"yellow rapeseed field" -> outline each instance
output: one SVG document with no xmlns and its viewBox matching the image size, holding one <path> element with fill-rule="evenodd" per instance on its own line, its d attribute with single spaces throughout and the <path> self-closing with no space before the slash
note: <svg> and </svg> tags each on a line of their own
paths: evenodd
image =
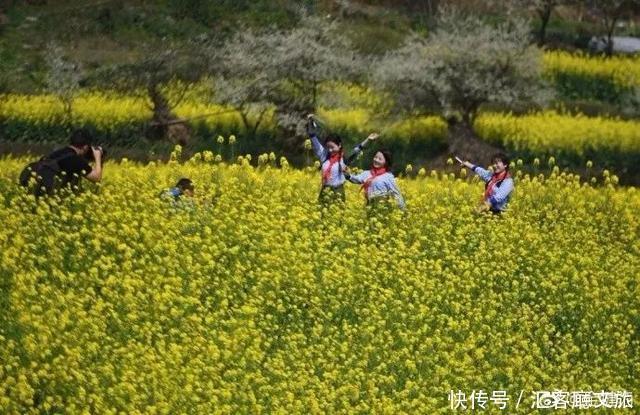
<svg viewBox="0 0 640 415">
<path fill-rule="evenodd" d="M 72 109 L 74 123 L 81 125 L 87 124 L 95 126 L 100 131 L 112 131 L 128 124 L 144 122 L 151 119 L 152 113 L 150 108 L 144 100 L 131 96 L 117 95 L 112 93 L 86 92 L 79 95 L 74 101 Z M 51 95 L 28 95 L 8 94 L 3 96 L 3 101 L 0 105 L 0 115 L 10 121 L 23 121 L 38 125 L 54 125 L 59 123 L 64 114 L 62 103 L 55 97 Z M 232 130 L 242 128 L 242 121 L 239 114 L 223 106 L 211 104 L 201 104 L 194 102 L 184 102 L 176 108 L 177 115 L 186 118 L 214 114 L 210 117 L 199 118 L 198 121 L 210 125 L 224 125 Z"/>
<path fill-rule="evenodd" d="M 590 117 L 583 115 L 567 115 L 552 111 L 546 111 L 522 116 L 518 116 L 510 114 L 486 113 L 480 115 L 476 121 L 474 127 L 478 134 L 486 140 L 500 144 L 517 151 L 527 151 L 538 154 L 569 153 L 584 157 L 586 153 L 595 154 L 605 151 L 619 154 L 632 153 L 636 154 L 640 153 L 640 122 L 602 117 Z"/>
<path fill-rule="evenodd" d="M 549 51 L 544 53 L 543 58 L 543 69 L 546 75 L 565 74 L 570 74 L 596 78 L 609 78 L 617 85 L 624 88 L 627 88 L 640 86 L 640 57 L 634 57 L 616 56 L 608 58 L 603 56 L 588 56 L 581 53 L 572 53 L 557 51 Z"/>
<path fill-rule="evenodd" d="M 79 95 L 73 102 L 73 123 L 77 125 L 91 125 L 100 131 L 111 132 L 130 125 L 137 125 L 151 119 L 152 113 L 150 108 L 143 99 L 109 93 L 86 92 Z M 64 117 L 64 109 L 62 104 L 56 97 L 49 95 L 28 95 L 6 94 L 0 104 L 0 116 L 11 122 L 24 122 L 36 126 L 45 126 L 58 125 Z M 175 112 L 179 117 L 191 120 L 196 124 L 200 123 L 212 130 L 220 129 L 224 131 L 241 131 L 245 128 L 240 114 L 232 108 L 215 104 L 208 104 L 195 101 L 185 101 L 176 107 Z M 419 139 L 443 139 L 446 135 L 446 123 L 438 116 L 422 116 L 409 118 L 384 127 L 384 132 L 387 137 L 408 141 Z M 347 108 L 335 109 L 321 108 L 319 114 L 332 130 L 349 130 L 362 134 L 369 134 L 373 128 L 379 128 L 380 121 L 370 108 Z M 265 117 L 258 130 L 274 132 L 276 128 L 272 118 Z M 352 90 L 345 87 L 346 91 L 356 94 Z"/>
<path fill-rule="evenodd" d="M 400 178 L 398 182 L 407 201 L 407 211 L 369 212 L 356 185 L 348 187 L 346 208 L 321 210 L 316 202 L 320 178 L 316 169 L 294 170 L 274 156 L 260 156 L 260 167 L 252 167 L 246 157 L 233 164 L 217 163 L 214 153 L 206 152 L 185 163 L 139 165 L 128 161 L 106 163 L 102 185 L 85 184 L 85 192 L 74 198 L 37 203 L 15 185 L 24 159 L 4 158 L 0 166 L 0 414 L 199 414 L 450 413 L 449 390 L 506 390 L 511 398 L 508 413 L 531 413 L 533 390 L 640 391 L 640 215 L 640 192 L 635 188 L 618 188 L 607 171 L 595 188 L 555 168 L 546 176 L 516 175 L 516 192 L 508 212 L 500 218 L 473 214 L 484 187 L 476 180 L 421 170 L 415 179 Z M 192 178 L 197 188 L 193 203 L 171 204 L 157 195 L 183 175 Z M 521 390 L 526 392 L 520 409 L 513 407 Z"/>
</svg>

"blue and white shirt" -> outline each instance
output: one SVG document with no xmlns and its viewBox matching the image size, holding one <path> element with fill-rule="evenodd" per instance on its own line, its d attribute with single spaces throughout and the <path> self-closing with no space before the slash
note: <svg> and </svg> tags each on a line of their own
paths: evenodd
<svg viewBox="0 0 640 415">
<path fill-rule="evenodd" d="M 173 188 L 168 189 L 165 194 L 167 198 L 172 197 L 176 199 L 180 198 L 182 196 L 182 192 L 180 188 L 176 187 L 171 187 Z"/>
<path fill-rule="evenodd" d="M 380 197 L 395 197 L 399 207 L 404 210 L 406 206 L 405 202 L 402 196 L 392 173 L 387 172 L 376 177 L 371 181 L 367 190 L 367 199 L 370 200 Z M 358 184 L 364 184 L 372 175 L 370 171 L 367 170 L 357 175 L 351 175 L 347 178 L 353 183 Z"/>
<path fill-rule="evenodd" d="M 513 178 L 509 176 L 499 183 L 494 186 L 492 192 L 485 201 L 490 203 L 492 209 L 498 211 L 504 211 L 514 189 L 514 183 Z M 472 169 L 485 183 L 488 183 L 491 179 L 494 173 L 479 166 L 474 165 Z"/>
<path fill-rule="evenodd" d="M 171 187 L 161 193 L 161 197 L 165 200 L 169 201 L 172 207 L 176 208 L 187 209 L 191 209 L 195 207 L 195 205 L 191 197 L 185 197 L 183 191 L 178 187 Z"/>
<path fill-rule="evenodd" d="M 346 179 L 343 172 L 348 164 L 361 152 L 363 151 L 363 143 L 359 143 L 354 149 L 347 159 L 347 164 L 342 157 L 338 163 L 334 163 L 330 170 L 327 182 L 322 185 L 336 187 L 343 185 Z M 321 163 L 321 171 L 324 172 L 328 167 L 330 163 L 330 154 L 326 147 L 321 144 L 316 134 L 311 134 L 310 137 L 313 150 L 317 157 Z"/>
</svg>

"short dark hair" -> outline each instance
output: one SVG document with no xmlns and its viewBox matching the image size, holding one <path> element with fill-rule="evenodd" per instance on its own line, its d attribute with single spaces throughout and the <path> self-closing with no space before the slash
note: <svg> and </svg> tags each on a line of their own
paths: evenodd
<svg viewBox="0 0 640 415">
<path fill-rule="evenodd" d="M 325 145 L 329 143 L 327 142 L 332 142 L 339 146 L 342 146 L 342 139 L 340 135 L 333 133 L 331 133 L 327 135 L 324 141 Z"/>
<path fill-rule="evenodd" d="M 185 190 L 189 190 L 194 191 L 194 187 L 192 182 L 190 179 L 186 178 L 182 178 L 180 179 L 179 179 L 176 185 L 176 187 L 177 187 L 184 191 Z"/>
<path fill-rule="evenodd" d="M 506 169 L 508 169 L 510 164 L 510 160 L 508 156 L 504 153 L 502 152 L 498 152 L 493 155 L 491 159 L 491 162 L 495 162 L 496 160 L 500 160 L 506 167 Z"/>
<path fill-rule="evenodd" d="M 75 147 L 79 148 L 87 145 L 91 145 L 93 137 L 92 133 L 88 129 L 84 128 L 80 128 L 73 131 L 70 136 L 70 144 Z"/>
<path fill-rule="evenodd" d="M 393 164 L 393 160 L 391 151 L 386 149 L 381 149 L 383 150 L 377 150 L 384 156 L 385 162 L 385 167 L 389 170 L 391 169 Z"/>
</svg>

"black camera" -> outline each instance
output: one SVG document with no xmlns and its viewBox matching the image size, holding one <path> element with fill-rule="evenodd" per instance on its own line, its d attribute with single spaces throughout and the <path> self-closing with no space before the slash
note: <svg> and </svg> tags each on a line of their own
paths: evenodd
<svg viewBox="0 0 640 415">
<path fill-rule="evenodd" d="M 101 154 L 101 161 L 103 161 L 106 156 L 106 151 L 104 147 L 102 146 L 90 146 L 89 150 L 84 155 L 86 160 L 90 162 L 95 162 L 94 153 L 94 149 L 100 150 Z"/>
<path fill-rule="evenodd" d="M 320 130 L 320 128 L 317 122 L 314 117 L 310 116 L 309 116 L 307 120 L 307 127 L 306 125 L 308 135 L 319 134 Z"/>
</svg>

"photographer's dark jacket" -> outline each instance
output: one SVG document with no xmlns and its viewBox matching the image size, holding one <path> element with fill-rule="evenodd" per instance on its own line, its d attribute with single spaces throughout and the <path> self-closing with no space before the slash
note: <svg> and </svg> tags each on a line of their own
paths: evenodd
<svg viewBox="0 0 640 415">
<path fill-rule="evenodd" d="M 86 159 L 76 153 L 75 150 L 70 147 L 65 147 L 55 151 L 47 156 L 48 159 L 59 159 L 58 164 L 61 173 L 64 172 L 64 174 L 58 174 L 58 176 L 61 180 L 61 186 L 68 186 L 66 185 L 77 186 L 79 183 L 80 177 L 85 176 L 91 172 L 92 168 L 89 164 Z"/>
</svg>

